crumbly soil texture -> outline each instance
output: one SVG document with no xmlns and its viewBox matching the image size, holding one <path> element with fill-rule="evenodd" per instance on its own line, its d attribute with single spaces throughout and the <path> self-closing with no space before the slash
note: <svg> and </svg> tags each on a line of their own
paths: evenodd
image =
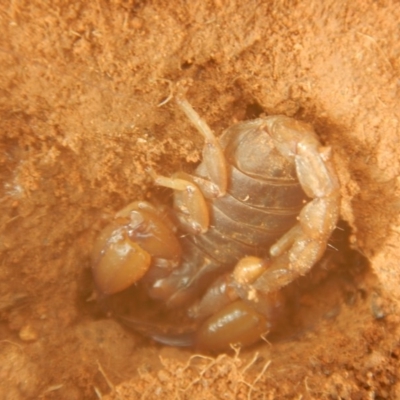
<svg viewBox="0 0 400 400">
<path fill-rule="evenodd" d="M 400 127 L 400 7 L 397 1 L 276 1 L 200 0 L 174 2 L 151 0 L 46 1 L 6 0 L 0 6 L 0 399 L 218 399 L 400 399 L 400 320 L 399 313 L 400 291 Z M 323 144 L 331 147 L 341 186 L 342 237 L 313 271 L 288 288 L 289 312 L 281 332 L 248 349 L 233 348 L 223 354 L 201 354 L 193 350 L 161 346 L 121 326 L 117 321 L 104 315 L 94 299 L 90 255 L 95 236 L 121 207 L 136 199 L 151 199 L 156 195 L 146 167 L 167 175 L 179 170 L 192 171 L 200 159 L 202 140 L 173 101 L 175 84 L 186 81 L 188 100 L 218 135 L 235 122 L 263 115 L 285 114 L 313 124 Z"/>
</svg>

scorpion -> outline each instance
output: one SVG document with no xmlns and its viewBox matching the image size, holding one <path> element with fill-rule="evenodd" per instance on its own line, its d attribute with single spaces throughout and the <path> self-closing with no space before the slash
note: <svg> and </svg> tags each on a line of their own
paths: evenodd
<svg viewBox="0 0 400 400">
<path fill-rule="evenodd" d="M 286 116 L 268 116 L 233 124 L 218 139 L 182 94 L 175 98 L 177 104 L 204 139 L 201 162 L 192 175 L 181 171 L 168 177 L 149 170 L 155 184 L 173 190 L 173 208 L 157 207 L 146 201 L 135 201 L 116 213 L 115 218 L 97 235 L 92 254 L 92 268 L 95 284 L 102 296 L 110 296 L 130 288 L 141 289 L 164 310 L 171 312 L 181 309 L 196 326 L 187 333 L 167 333 L 155 328 L 157 321 L 152 324 L 122 316 L 120 320 L 137 331 L 167 345 L 190 346 L 211 351 L 220 351 L 227 348 L 229 344 L 252 345 L 273 329 L 284 304 L 281 289 L 309 271 L 323 255 L 330 236 L 338 221 L 340 200 L 339 183 L 332 160 L 331 148 L 322 146 L 312 127 L 308 124 Z"/>
</svg>

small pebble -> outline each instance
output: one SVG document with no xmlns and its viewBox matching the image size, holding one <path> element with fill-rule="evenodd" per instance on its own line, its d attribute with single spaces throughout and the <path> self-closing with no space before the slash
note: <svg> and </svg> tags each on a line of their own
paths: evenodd
<svg viewBox="0 0 400 400">
<path fill-rule="evenodd" d="M 19 332 L 19 338 L 24 341 L 30 342 L 35 341 L 38 339 L 38 334 L 36 330 L 30 325 L 24 325 Z"/>
</svg>

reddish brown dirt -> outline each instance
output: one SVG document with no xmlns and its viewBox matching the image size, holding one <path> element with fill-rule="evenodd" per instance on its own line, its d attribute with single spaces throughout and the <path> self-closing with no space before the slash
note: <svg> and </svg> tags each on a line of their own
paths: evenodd
<svg viewBox="0 0 400 400">
<path fill-rule="evenodd" d="M 0 399 L 97 399 L 152 399 L 159 395 L 166 399 L 400 399 L 399 366 L 400 239 L 400 133 L 399 129 L 400 91 L 400 5 L 394 1 L 353 1 L 266 2 L 216 0 L 183 2 L 116 0 L 106 2 L 17 0 L 0 4 L 0 209 Z M 336 300 L 339 309 L 332 318 L 316 318 L 312 328 L 292 338 L 212 359 L 193 355 L 190 351 L 157 346 L 124 329 L 114 320 L 98 319 L 88 299 L 93 291 L 89 256 L 94 237 L 113 212 L 132 200 L 149 197 L 153 185 L 143 169 L 149 165 L 167 174 L 198 161 L 201 140 L 171 101 L 160 107 L 156 106 L 170 95 L 170 84 L 182 79 L 193 80 L 187 98 L 217 133 L 237 121 L 245 119 L 250 105 L 257 105 L 268 114 L 284 113 L 313 123 L 323 142 L 332 147 L 342 187 L 342 217 L 352 226 L 351 244 L 370 261 L 370 270 L 353 277 L 353 301 Z M 311 295 L 303 298 L 304 307 L 317 310 L 324 303 Z M 341 291 L 326 284 L 327 298 Z"/>
</svg>

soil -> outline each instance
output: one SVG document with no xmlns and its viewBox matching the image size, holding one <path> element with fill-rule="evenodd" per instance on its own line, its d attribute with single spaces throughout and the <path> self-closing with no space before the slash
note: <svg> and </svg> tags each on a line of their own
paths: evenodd
<svg viewBox="0 0 400 400">
<path fill-rule="evenodd" d="M 38 1 L 18 0 L 0 4 L 0 208 L 0 399 L 152 399 L 160 396 L 171 399 L 400 399 L 400 267 L 400 145 L 400 6 L 396 1 L 237 1 L 214 0 L 185 2 L 117 0 L 88 2 L 72 0 Z M 295 299 L 299 329 L 249 349 L 236 349 L 221 355 L 200 355 L 191 350 L 160 346 L 122 327 L 117 321 L 103 317 L 92 298 L 94 289 L 90 268 L 90 252 L 95 236 L 117 210 L 133 200 L 153 197 L 153 184 L 144 169 L 149 166 L 167 175 L 181 169 L 192 170 L 200 158 L 202 141 L 171 99 L 175 83 L 185 79 L 190 87 L 186 97 L 217 134 L 235 122 L 253 117 L 257 113 L 290 115 L 313 124 L 324 144 L 331 147 L 342 187 L 341 218 L 349 225 L 348 252 L 339 248 L 342 258 L 325 277 L 314 273 Z"/>
</svg>

